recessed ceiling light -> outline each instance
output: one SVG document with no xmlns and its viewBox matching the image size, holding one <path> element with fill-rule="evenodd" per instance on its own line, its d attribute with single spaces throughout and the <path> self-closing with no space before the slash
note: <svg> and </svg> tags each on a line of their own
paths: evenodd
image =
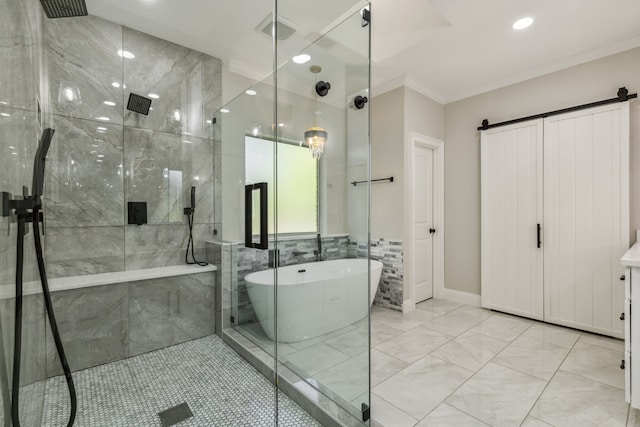
<svg viewBox="0 0 640 427">
<path fill-rule="evenodd" d="M 229 109 L 223 108 L 219 111 L 222 113 L 229 113 L 230 111 Z"/>
<path fill-rule="evenodd" d="M 98 154 L 97 157 L 100 158 L 104 158 L 105 156 L 101 154 Z"/>
<path fill-rule="evenodd" d="M 255 90 L 249 89 L 245 91 L 246 94 L 252 96 L 256 95 L 258 93 Z"/>
<path fill-rule="evenodd" d="M 97 117 L 97 120 L 104 121 L 110 121 L 110 118 L 102 116 L 101 117 Z"/>
<path fill-rule="evenodd" d="M 134 59 L 135 57 L 136 56 L 132 53 L 128 51 L 124 50 L 118 50 L 118 52 L 117 52 L 120 57 L 123 57 L 127 59 Z"/>
<path fill-rule="evenodd" d="M 10 114 L 6 113 L 0 113 L 0 116 L 6 117 L 10 117 Z"/>
<path fill-rule="evenodd" d="M 297 64 L 303 64 L 307 62 L 311 59 L 310 55 L 306 54 L 301 54 L 296 56 L 295 56 L 291 59 Z"/>
<path fill-rule="evenodd" d="M 159 99 L 159 95 L 152 93 L 150 93 L 148 94 L 149 98 L 155 99 Z"/>
<path fill-rule="evenodd" d="M 108 106 L 115 106 L 116 104 L 115 102 L 109 101 L 104 101 L 104 104 Z"/>
<path fill-rule="evenodd" d="M 107 131 L 107 128 L 103 127 L 97 127 L 97 130 L 102 131 Z"/>
<path fill-rule="evenodd" d="M 112 85 L 114 88 L 120 88 L 120 86 L 121 86 L 119 82 L 113 82 Z"/>
<path fill-rule="evenodd" d="M 533 18 L 529 17 L 525 17 L 518 20 L 512 25 L 512 28 L 516 30 L 521 30 L 526 28 L 530 26 L 533 22 Z"/>
</svg>

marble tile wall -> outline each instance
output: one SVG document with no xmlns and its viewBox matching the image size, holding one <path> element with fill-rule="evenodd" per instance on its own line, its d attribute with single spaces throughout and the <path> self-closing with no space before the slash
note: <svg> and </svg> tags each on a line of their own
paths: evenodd
<svg viewBox="0 0 640 427">
<path fill-rule="evenodd" d="M 214 234 L 214 188 L 215 182 L 213 125 L 208 122 L 219 107 L 221 94 L 221 60 L 93 16 L 79 18 L 44 21 L 46 74 L 51 113 L 47 117 L 47 124 L 57 131 L 49 153 L 45 202 L 47 221 L 46 251 L 51 277 L 59 277 L 183 264 L 188 237 L 187 221 L 182 209 L 189 204 L 191 186 L 197 186 L 194 235 L 197 259 L 205 256 L 205 241 Z M 149 115 L 145 116 L 126 110 L 129 93 L 144 95 L 155 94 Z M 147 202 L 148 225 L 127 225 L 127 205 L 128 201 Z M 131 53 L 133 57 L 119 55 L 118 51 Z"/>
<path fill-rule="evenodd" d="M 209 272 L 187 275 L 55 292 L 51 295 L 68 360 L 73 372 L 134 356 L 210 335 L 215 334 L 215 275 Z M 52 336 L 48 334 L 46 344 L 47 377 L 53 377 L 62 373 Z"/>
<path fill-rule="evenodd" d="M 24 185 L 31 186 L 33 168 L 32 164 L 40 132 L 38 109 L 42 44 L 42 22 L 40 14 L 41 8 L 37 0 L 0 0 L 0 190 L 20 195 Z M 28 295 L 23 301 L 23 316 L 21 388 L 22 393 L 21 406 L 23 414 L 33 414 L 35 418 L 25 417 L 24 424 L 32 420 L 34 425 L 39 424 L 37 415 L 40 411 L 44 394 L 45 363 L 44 338 L 44 306 L 41 299 Z M 14 349 L 14 316 L 15 298 L 0 299 L 0 375 L 8 376 L 7 380 L 11 382 L 11 371 Z M 16 245 L 17 225 L 9 218 L 0 218 L 0 285 L 14 286 L 16 274 Z M 32 281 L 38 276 L 35 262 L 32 233 L 25 240 L 24 281 Z M 5 381 L 0 381 L 0 399 L 7 399 L 9 391 Z M 5 419 L 4 408 L 0 406 L 0 419 Z"/>
<path fill-rule="evenodd" d="M 371 259 L 378 260 L 383 263 L 383 270 L 377 293 L 374 302 L 377 305 L 395 310 L 402 311 L 403 297 L 403 242 L 399 240 L 380 239 L 371 239 L 370 245 L 371 253 L 370 252 Z M 349 255 L 353 257 L 362 258 L 367 258 L 367 242 L 350 241 L 349 246 Z"/>
<path fill-rule="evenodd" d="M 185 276 L 180 276 L 170 280 L 164 279 L 148 280 L 130 284 L 129 292 L 129 315 L 130 321 L 129 352 L 130 356 L 136 355 L 210 335 L 215 334 L 215 296 L 214 273 L 202 273 Z"/>
<path fill-rule="evenodd" d="M 57 292 L 52 293 L 52 300 L 65 350 L 66 355 L 71 367 L 75 371 L 122 359 L 128 357 L 129 331 L 129 283 L 117 284 Z M 63 373 L 57 353 L 52 335 L 47 333 L 47 377 L 53 377 Z"/>
</svg>

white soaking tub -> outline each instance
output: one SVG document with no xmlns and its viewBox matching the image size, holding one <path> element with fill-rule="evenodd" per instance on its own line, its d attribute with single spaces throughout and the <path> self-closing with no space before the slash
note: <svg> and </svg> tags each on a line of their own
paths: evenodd
<svg viewBox="0 0 640 427">
<path fill-rule="evenodd" d="M 296 342 L 322 335 L 347 326 L 361 320 L 366 316 L 375 296 L 381 276 L 383 263 L 371 259 L 371 273 L 369 287 L 366 286 L 368 276 L 367 271 L 368 259 L 340 259 L 336 260 L 300 264 L 278 268 L 278 341 L 284 343 Z M 248 274 L 245 279 L 250 300 L 261 326 L 268 337 L 274 340 L 274 268 Z M 369 304 L 365 304 L 369 295 Z"/>
</svg>

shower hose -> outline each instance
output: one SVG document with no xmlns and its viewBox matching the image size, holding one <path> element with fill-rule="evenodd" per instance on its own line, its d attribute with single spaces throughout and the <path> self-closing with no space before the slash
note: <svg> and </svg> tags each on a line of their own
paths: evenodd
<svg viewBox="0 0 640 427">
<path fill-rule="evenodd" d="M 46 273 L 39 227 L 41 204 L 38 195 L 31 214 L 24 209 L 17 210 L 18 224 L 16 275 L 14 350 L 12 387 L 11 416 L 13 427 L 20 427 L 19 412 L 20 367 L 21 361 L 22 327 L 23 283 L 24 255 L 24 242 L 27 222 L 32 222 L 33 227 L 35 251 L 46 310 L 58 355 L 62 366 L 70 394 L 71 408 L 67 427 L 73 427 L 77 410 L 77 401 L 75 388 L 70 368 L 65 353 L 58 329 L 49 289 Z"/>
</svg>

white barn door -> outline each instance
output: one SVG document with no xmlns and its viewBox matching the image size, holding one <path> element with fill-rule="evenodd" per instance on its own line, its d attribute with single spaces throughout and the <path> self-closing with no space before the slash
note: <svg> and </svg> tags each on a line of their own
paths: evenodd
<svg viewBox="0 0 640 427">
<path fill-rule="evenodd" d="M 545 321 L 621 337 L 624 322 L 619 319 L 624 303 L 624 291 L 620 277 L 625 272 L 619 261 L 629 246 L 629 116 L 628 103 L 620 103 L 574 112 L 545 119 L 544 153 L 545 229 L 545 312 Z"/>
<path fill-rule="evenodd" d="M 543 244 L 542 240 L 543 190 L 542 166 L 543 156 L 543 121 L 539 119 L 483 131 L 481 135 L 481 305 L 487 308 L 541 320 L 544 314 L 543 293 Z"/>
</svg>

